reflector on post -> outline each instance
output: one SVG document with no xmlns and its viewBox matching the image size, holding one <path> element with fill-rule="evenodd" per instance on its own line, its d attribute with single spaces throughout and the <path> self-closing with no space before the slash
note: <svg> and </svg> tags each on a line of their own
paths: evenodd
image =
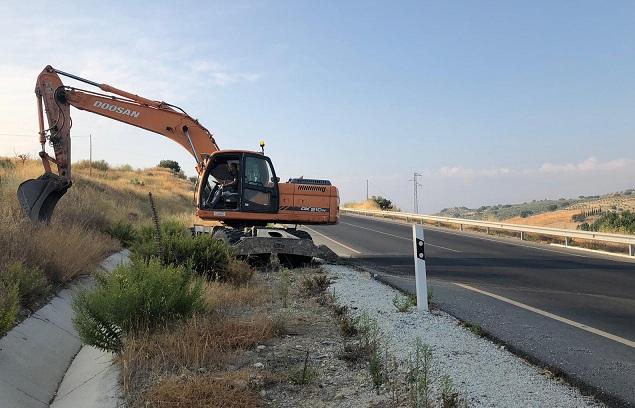
<svg viewBox="0 0 635 408">
<path fill-rule="evenodd" d="M 426 266 L 425 253 L 424 234 L 423 227 L 418 224 L 412 224 L 413 234 L 413 245 L 414 251 L 415 273 L 417 304 L 418 311 L 428 311 L 428 300 L 427 285 Z"/>
</svg>

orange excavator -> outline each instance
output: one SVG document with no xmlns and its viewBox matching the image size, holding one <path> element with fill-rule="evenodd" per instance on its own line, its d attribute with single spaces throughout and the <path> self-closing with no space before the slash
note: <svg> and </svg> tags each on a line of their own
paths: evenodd
<svg viewBox="0 0 635 408">
<path fill-rule="evenodd" d="M 194 226 L 194 233 L 211 233 L 235 246 L 240 255 L 276 254 L 301 260 L 314 256 L 332 259 L 333 255 L 325 246 L 315 247 L 308 232 L 295 228 L 300 224 L 336 224 L 339 217 L 339 196 L 337 188 L 327 180 L 294 178 L 283 184 L 277 176 L 270 158 L 264 155 L 264 142 L 260 142 L 261 152 L 241 150 L 221 150 L 210 131 L 180 108 L 165 102 L 148 99 L 113 87 L 88 80 L 47 66 L 38 76 L 35 90 L 39 117 L 39 139 L 42 149 L 39 154 L 46 172 L 39 178 L 23 182 L 18 188 L 18 199 L 27 216 L 34 222 L 49 222 L 57 203 L 71 186 L 71 106 L 160 134 L 174 141 L 187 150 L 195 158 L 198 177 L 195 192 L 196 214 L 203 224 Z M 65 76 L 98 88 L 107 94 L 65 86 L 59 76 Z M 46 151 L 47 141 L 52 147 L 55 156 L 50 156 Z M 271 224 L 284 225 L 271 228 Z M 48 127 L 44 120 L 46 114 Z"/>
</svg>

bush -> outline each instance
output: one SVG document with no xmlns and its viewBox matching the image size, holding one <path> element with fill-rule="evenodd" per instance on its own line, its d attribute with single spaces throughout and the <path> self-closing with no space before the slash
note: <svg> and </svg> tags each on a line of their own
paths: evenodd
<svg viewBox="0 0 635 408">
<path fill-rule="evenodd" d="M 73 308 L 76 313 L 74 323 L 83 342 L 108 351 L 121 351 L 123 337 L 141 330 L 150 329 L 168 321 L 188 316 L 202 308 L 202 281 L 193 279 L 186 269 L 178 266 L 162 266 L 158 260 L 152 259 L 147 263 L 135 260 L 128 264 L 120 266 L 111 273 L 97 275 L 97 286 L 94 290 L 80 292 L 73 302 Z"/>
<path fill-rule="evenodd" d="M 112 237 L 120 241 L 122 245 L 127 248 L 132 246 L 136 242 L 138 238 L 138 234 L 133 225 L 127 222 L 119 221 L 114 224 L 107 226 L 105 232 L 109 234 Z"/>
<path fill-rule="evenodd" d="M 558 206 L 557 204 L 550 204 L 549 206 L 548 204 L 547 210 L 549 211 L 553 211 L 557 210 Z"/>
<path fill-rule="evenodd" d="M 628 211 L 624 211 L 623 213 L 609 212 L 603 214 L 591 224 L 585 223 L 579 226 L 581 230 L 593 231 L 614 232 L 628 234 L 635 234 L 635 213 Z"/>
<path fill-rule="evenodd" d="M 118 170 L 122 171 L 131 172 L 134 170 L 132 166 L 128 164 L 124 164 L 120 166 L 119 166 Z"/>
<path fill-rule="evenodd" d="M 102 160 L 92 161 L 92 163 L 88 160 L 82 160 L 78 162 L 73 165 L 79 168 L 89 168 L 91 167 L 97 170 L 104 171 L 104 172 L 110 169 L 110 167 L 109 163 L 104 160 Z"/>
<path fill-rule="evenodd" d="M 391 200 L 388 199 L 380 196 L 372 196 L 371 199 L 377 203 L 381 210 L 389 210 L 393 209 L 393 205 L 391 201 Z"/>
<path fill-rule="evenodd" d="M 19 308 L 19 292 L 18 285 L 16 284 L 10 286 L 6 286 L 3 282 L 0 282 L 0 334 L 5 333 L 10 328 L 11 328 L 16 319 Z"/>
<path fill-rule="evenodd" d="M 185 228 L 177 222 L 169 222 L 162 226 L 161 249 L 155 238 L 153 228 L 147 226 L 141 229 L 140 240 L 133 248 L 133 253 L 138 257 L 146 261 L 161 254 L 161 259 L 164 264 L 171 264 L 186 267 L 199 275 L 208 279 L 235 283 L 244 279 L 238 276 L 244 272 L 239 264 L 231 264 L 235 259 L 233 249 L 227 244 L 207 234 L 193 236 L 186 232 Z"/>
<path fill-rule="evenodd" d="M 0 168 L 7 169 L 13 169 L 15 166 L 12 160 L 7 158 L 0 158 Z"/>
<path fill-rule="evenodd" d="M 47 295 L 50 291 L 50 286 L 48 281 L 40 268 L 25 266 L 22 262 L 18 261 L 11 264 L 7 267 L 3 269 L 0 275 L 0 283 L 6 287 L 17 286 L 19 303 L 24 306 L 29 306 L 39 299 Z"/>
<path fill-rule="evenodd" d="M 158 165 L 158 167 L 166 168 L 170 169 L 175 173 L 180 173 L 181 171 L 180 165 L 179 165 L 177 161 L 171 160 L 161 160 Z"/>
<path fill-rule="evenodd" d="M 521 210 L 520 217 L 522 218 L 526 218 L 532 215 L 533 213 L 533 211 L 529 210 L 523 210 L 522 212 Z"/>
</svg>

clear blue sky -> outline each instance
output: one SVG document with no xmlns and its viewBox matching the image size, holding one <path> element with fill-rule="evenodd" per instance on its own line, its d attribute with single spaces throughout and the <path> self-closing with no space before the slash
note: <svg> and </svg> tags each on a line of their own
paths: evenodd
<svg viewBox="0 0 635 408">
<path fill-rule="evenodd" d="M 147 96 L 180 105 L 214 132 L 222 148 L 255 148 L 262 137 L 280 175 L 329 178 L 340 186 L 343 201 L 364 198 L 366 178 L 370 180 L 370 193 L 390 196 L 405 210 L 412 210 L 412 185 L 408 181 L 413 171 L 424 173 L 421 207 L 428 212 L 455 205 L 472 206 L 605 192 L 635 187 L 635 47 L 635 2 L 564 1 L 432 2 L 303 1 L 151 2 L 8 2 L 0 6 L 0 22 L 6 34 L 0 38 L 0 124 L 0 154 L 37 150 L 36 138 L 3 135 L 35 134 L 37 126 L 32 89 L 38 72 L 47 64 Z M 95 158 L 141 167 L 153 165 L 163 158 L 176 158 L 191 174 L 194 161 L 176 145 L 157 136 L 75 110 L 73 131 L 76 136 L 94 134 Z M 87 138 L 74 140 L 74 159 L 87 158 Z"/>
</svg>

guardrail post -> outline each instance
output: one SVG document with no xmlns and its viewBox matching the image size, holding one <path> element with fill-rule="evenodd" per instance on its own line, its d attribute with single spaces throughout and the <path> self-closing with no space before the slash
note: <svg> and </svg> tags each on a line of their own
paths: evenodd
<svg viewBox="0 0 635 408">
<path fill-rule="evenodd" d="M 421 311 L 428 311 L 428 298 L 427 289 L 426 266 L 424 240 L 424 231 L 422 225 L 412 224 L 413 238 L 414 259 L 415 265 L 415 277 L 417 301 L 417 308 Z"/>
<path fill-rule="evenodd" d="M 490 228 L 488 227 L 486 227 L 486 233 L 489 234 L 490 234 Z"/>
<path fill-rule="evenodd" d="M 460 231 L 463 231 L 463 224 L 460 224 Z"/>
<path fill-rule="evenodd" d="M 520 239 L 521 241 L 524 240 L 524 232 L 522 231 L 520 231 Z"/>
<path fill-rule="evenodd" d="M 569 246 L 569 238 L 567 237 L 565 237 L 565 246 Z"/>
<path fill-rule="evenodd" d="M 634 247 L 633 244 L 629 244 L 629 254 L 630 256 L 634 256 L 635 255 L 634 251 Z"/>
</svg>

